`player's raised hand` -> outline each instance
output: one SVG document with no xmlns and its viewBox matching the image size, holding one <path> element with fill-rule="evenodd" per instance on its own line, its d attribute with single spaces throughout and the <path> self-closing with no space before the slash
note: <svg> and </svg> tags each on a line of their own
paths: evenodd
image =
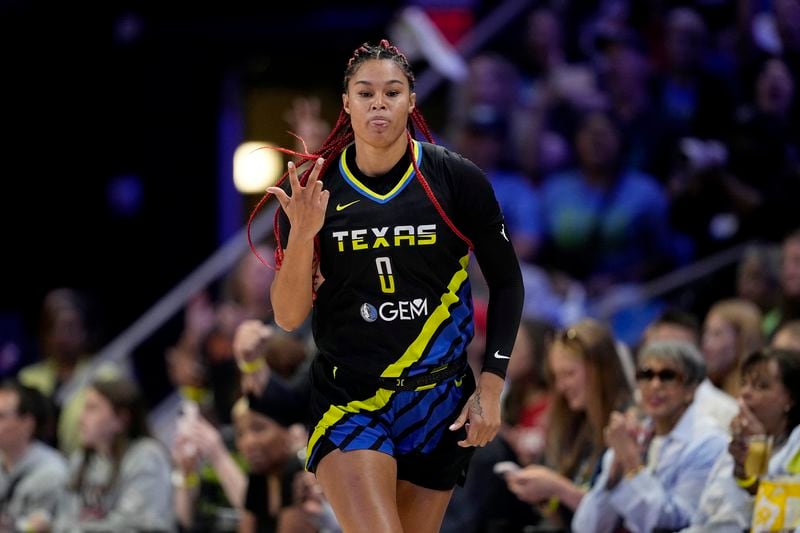
<svg viewBox="0 0 800 533">
<path fill-rule="evenodd" d="M 318 233 L 323 224 L 330 194 L 328 190 L 323 190 L 323 183 L 318 180 L 324 161 L 321 157 L 315 163 L 308 180 L 305 186 L 300 183 L 296 167 L 292 161 L 288 162 L 288 171 L 291 195 L 279 187 L 270 187 L 266 190 L 275 195 L 289 219 L 294 235 L 311 239 Z"/>
</svg>

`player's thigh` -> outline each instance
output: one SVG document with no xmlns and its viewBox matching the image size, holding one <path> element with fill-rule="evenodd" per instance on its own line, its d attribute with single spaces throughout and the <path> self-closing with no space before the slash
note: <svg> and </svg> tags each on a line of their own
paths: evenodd
<svg viewBox="0 0 800 533">
<path fill-rule="evenodd" d="M 452 494 L 452 490 L 438 490 L 422 487 L 401 479 L 397 484 L 397 505 L 403 531 L 417 533 L 435 533 L 439 532 L 449 502 Z"/>
<path fill-rule="evenodd" d="M 403 531 L 397 509 L 397 469 L 395 459 L 387 454 L 371 450 L 358 450 L 347 452 L 335 449 L 322 458 L 316 470 L 316 475 L 325 495 L 330 503 L 340 525 L 345 533 L 372 533 L 378 531 L 391 533 Z"/>
</svg>

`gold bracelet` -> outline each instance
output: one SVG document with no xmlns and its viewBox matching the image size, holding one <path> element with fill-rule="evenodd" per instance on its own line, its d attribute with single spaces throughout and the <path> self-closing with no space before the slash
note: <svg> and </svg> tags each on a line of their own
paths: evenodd
<svg viewBox="0 0 800 533">
<path fill-rule="evenodd" d="M 754 475 L 746 478 L 735 477 L 735 480 L 738 486 L 745 489 L 748 489 L 754 485 L 758 480 L 757 476 Z"/>
<path fill-rule="evenodd" d="M 263 357 L 259 357 L 259 358 L 252 361 L 245 361 L 237 358 L 237 365 L 240 371 L 244 374 L 251 374 L 257 372 L 266 366 L 265 361 Z"/>
</svg>

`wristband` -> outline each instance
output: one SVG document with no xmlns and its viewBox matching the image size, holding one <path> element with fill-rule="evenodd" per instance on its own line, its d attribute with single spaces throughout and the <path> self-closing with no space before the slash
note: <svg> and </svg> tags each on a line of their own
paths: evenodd
<svg viewBox="0 0 800 533">
<path fill-rule="evenodd" d="M 172 483 L 174 487 L 181 488 L 193 488 L 198 486 L 200 482 L 199 475 L 195 472 L 191 472 L 184 474 L 177 470 L 172 472 L 171 479 Z"/>
<path fill-rule="evenodd" d="M 252 361 L 248 361 L 237 359 L 237 365 L 240 371 L 244 374 L 251 374 L 257 372 L 266 366 L 265 360 L 262 356 Z"/>
<path fill-rule="evenodd" d="M 754 475 L 746 478 L 735 477 L 735 480 L 738 486 L 745 489 L 749 489 L 751 487 L 758 481 L 758 477 Z"/>
<path fill-rule="evenodd" d="M 207 402 L 210 393 L 208 389 L 201 387 L 186 385 L 180 387 L 180 391 L 181 395 L 184 399 L 193 401 L 199 404 L 203 404 Z"/>
</svg>

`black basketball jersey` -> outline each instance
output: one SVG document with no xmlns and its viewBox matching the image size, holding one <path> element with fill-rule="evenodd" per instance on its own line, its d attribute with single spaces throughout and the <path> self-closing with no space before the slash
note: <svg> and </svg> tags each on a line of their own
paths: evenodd
<svg viewBox="0 0 800 533">
<path fill-rule="evenodd" d="M 399 377 L 424 373 L 465 356 L 465 350 L 473 335 L 472 299 L 467 267 L 470 256 L 468 245 L 449 227 L 428 196 L 411 163 L 412 150 L 385 177 L 365 177 L 355 166 L 354 145 L 350 145 L 321 180 L 330 194 L 325 220 L 319 235 L 320 251 L 320 281 L 313 309 L 313 332 L 318 349 L 338 367 L 370 376 Z M 474 164 L 440 146 L 414 141 L 413 155 L 434 196 L 459 230 L 490 224 L 500 226 L 502 216 L 488 181 Z M 284 215 L 280 227 L 284 246 L 288 235 L 288 223 Z M 465 198 L 485 198 L 477 205 L 465 205 Z M 479 194 L 460 195 L 458 187 L 470 188 Z"/>
</svg>

